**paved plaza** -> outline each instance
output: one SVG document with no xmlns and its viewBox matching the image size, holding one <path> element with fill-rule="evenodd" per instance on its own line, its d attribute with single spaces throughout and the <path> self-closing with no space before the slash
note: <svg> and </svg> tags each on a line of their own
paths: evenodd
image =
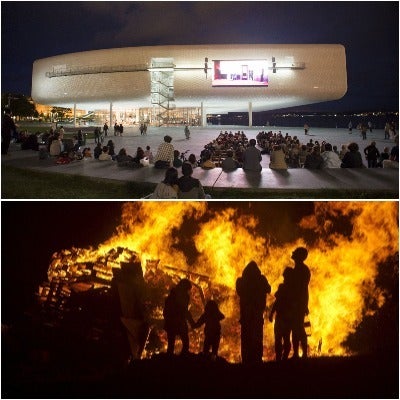
<svg viewBox="0 0 400 400">
<path fill-rule="evenodd" d="M 231 188 L 237 189 L 250 188 L 260 190 L 260 198 L 266 198 L 269 190 L 280 191 L 285 199 L 285 190 L 304 192 L 323 189 L 332 190 L 355 190 L 374 192 L 373 198 L 385 198 L 380 193 L 391 192 L 398 195 L 399 180 L 397 169 L 339 169 L 310 170 L 298 168 L 281 171 L 269 169 L 269 155 L 263 155 L 262 163 L 263 169 L 261 174 L 245 172 L 241 169 L 231 172 L 223 172 L 220 167 L 210 170 L 195 169 L 193 175 L 200 180 L 206 189 Z M 347 129 L 323 128 L 311 128 L 308 135 L 304 135 L 304 128 L 224 126 L 192 127 L 190 140 L 185 139 L 183 127 L 149 127 L 147 135 L 141 135 L 137 126 L 125 128 L 123 137 L 114 136 L 112 130 L 106 140 L 114 140 L 116 153 L 124 146 L 128 154 L 135 155 L 137 147 L 150 146 L 155 156 L 158 145 L 163 142 L 165 134 L 171 136 L 174 147 L 181 152 L 194 153 L 198 158 L 204 146 L 215 139 L 221 131 L 243 131 L 249 139 L 255 138 L 258 132 L 264 130 L 280 131 L 285 135 L 297 136 L 304 145 L 310 140 L 326 141 L 341 148 L 342 144 L 347 144 L 353 141 L 358 143 L 361 151 L 374 140 L 380 153 L 386 146 L 390 148 L 394 145 L 393 140 L 384 139 L 384 130 L 375 130 L 367 135 L 367 140 L 363 140 L 358 131 L 349 134 Z M 34 170 L 115 180 L 158 183 L 163 179 L 165 171 L 150 166 L 137 169 L 120 168 L 115 162 L 103 162 L 96 160 L 75 161 L 64 165 L 57 165 L 54 159 L 39 160 L 38 153 L 30 150 L 21 150 L 19 145 L 11 144 L 9 155 L 2 157 L 2 163 Z M 94 148 L 94 139 L 87 141 L 87 147 Z M 265 197 L 261 193 L 265 189 Z"/>
</svg>

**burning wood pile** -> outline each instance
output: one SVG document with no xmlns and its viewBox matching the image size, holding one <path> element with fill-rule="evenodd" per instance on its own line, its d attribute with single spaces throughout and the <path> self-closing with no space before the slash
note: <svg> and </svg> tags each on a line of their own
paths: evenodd
<svg viewBox="0 0 400 400">
<path fill-rule="evenodd" d="M 121 265 L 129 265 L 129 260 L 135 260 L 140 264 L 137 253 L 127 248 L 118 247 L 111 249 L 103 255 L 89 251 L 93 255 L 88 262 L 88 251 L 76 248 L 53 253 L 48 272 L 48 281 L 42 283 L 39 287 L 38 298 L 44 312 L 53 316 L 54 321 L 65 319 L 67 313 L 71 321 L 71 314 L 86 307 L 85 302 L 94 301 L 93 296 L 99 298 L 101 302 L 113 302 L 112 298 L 118 290 L 118 277 L 121 273 Z M 171 288 L 177 284 L 180 279 L 187 278 L 192 282 L 191 303 L 191 312 L 196 320 L 203 312 L 206 299 L 212 298 L 222 302 L 227 292 L 227 288 L 220 285 L 212 285 L 211 279 L 207 276 L 190 271 L 170 266 L 161 266 L 160 260 L 147 260 L 143 277 L 143 288 L 145 292 L 145 299 L 144 304 L 146 317 L 150 330 L 147 335 L 145 346 L 141 357 L 150 357 L 154 354 L 165 351 L 167 343 L 166 335 L 163 329 L 163 310 L 165 298 Z M 196 353 L 200 352 L 203 336 L 202 330 L 195 331 L 190 332 L 191 351 Z M 119 291 L 119 299 L 121 308 L 113 308 L 113 312 L 118 315 L 110 316 L 110 319 L 120 318 L 124 313 L 124 304 L 131 300 L 130 296 Z M 136 289 L 134 285 L 129 290 L 133 296 Z M 94 329 L 98 335 L 100 329 Z"/>
</svg>

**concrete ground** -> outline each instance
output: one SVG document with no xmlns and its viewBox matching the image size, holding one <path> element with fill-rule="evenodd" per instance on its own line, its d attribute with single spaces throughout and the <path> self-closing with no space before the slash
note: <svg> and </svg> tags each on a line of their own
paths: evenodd
<svg viewBox="0 0 400 400">
<path fill-rule="evenodd" d="M 322 170 L 290 169 L 286 171 L 274 171 L 268 168 L 269 156 L 263 155 L 262 165 L 263 169 L 261 174 L 246 173 L 241 169 L 227 173 L 218 168 L 211 170 L 194 169 L 193 177 L 199 178 L 205 188 L 250 188 L 260 190 L 280 190 L 284 199 L 286 190 L 312 191 L 318 189 L 371 191 L 375 193 L 371 198 L 385 198 L 380 193 L 392 192 L 398 195 L 399 181 L 398 170 L 388 169 L 326 169 Z M 198 157 L 205 145 L 215 139 L 221 130 L 236 131 L 244 131 L 249 139 L 254 138 L 259 131 L 267 129 L 298 137 L 302 143 L 307 143 L 309 139 L 328 142 L 341 148 L 342 144 L 347 144 L 353 141 L 358 143 L 361 151 L 372 141 L 376 141 L 378 150 L 382 151 L 387 145 L 390 149 L 394 144 L 393 140 L 385 139 L 383 130 L 375 130 L 367 135 L 367 140 L 363 140 L 356 129 L 350 135 L 347 129 L 311 128 L 306 137 L 303 128 L 265 127 L 212 126 L 204 127 L 192 127 L 190 140 L 186 139 L 182 127 L 149 127 L 147 135 L 140 135 L 138 127 L 125 127 L 123 137 L 108 135 L 105 142 L 110 139 L 114 140 L 116 152 L 124 146 L 130 155 L 134 155 L 138 146 L 145 148 L 148 144 L 155 155 L 158 146 L 167 134 L 171 136 L 174 147 L 181 152 L 193 153 Z M 21 151 L 19 145 L 12 143 L 8 156 L 2 156 L 2 163 L 34 170 L 117 180 L 158 183 L 163 179 L 165 171 L 156 169 L 151 166 L 138 169 L 119 168 L 115 162 L 101 162 L 97 160 L 76 161 L 65 165 L 57 165 L 54 159 L 46 160 L 39 160 L 37 152 L 27 150 Z M 87 147 L 94 148 L 94 139 L 87 141 Z M 266 198 L 261 193 L 260 198 Z"/>
</svg>

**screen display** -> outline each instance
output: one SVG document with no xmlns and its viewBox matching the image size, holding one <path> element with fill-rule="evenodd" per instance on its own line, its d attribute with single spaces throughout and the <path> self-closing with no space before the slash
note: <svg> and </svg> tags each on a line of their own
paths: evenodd
<svg viewBox="0 0 400 400">
<path fill-rule="evenodd" d="M 268 69 L 268 65 L 266 60 L 213 60 L 213 73 L 212 86 L 268 86 L 268 77 L 267 73 Z"/>
</svg>

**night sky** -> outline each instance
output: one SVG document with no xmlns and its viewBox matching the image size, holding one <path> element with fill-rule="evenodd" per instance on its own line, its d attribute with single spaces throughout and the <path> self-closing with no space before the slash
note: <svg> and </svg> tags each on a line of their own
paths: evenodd
<svg viewBox="0 0 400 400">
<path fill-rule="evenodd" d="M 399 33 L 399 2 L 346 2 L 278 2 L 129 2 L 38 2 L 2 1 L 1 6 L 2 21 L 2 93 L 9 92 L 30 95 L 32 67 L 34 60 L 67 53 L 119 47 L 182 44 L 264 43 L 269 44 L 343 44 L 346 50 L 348 78 L 348 93 L 340 100 L 302 107 L 311 111 L 346 111 L 377 110 L 398 111 Z"/>
</svg>

